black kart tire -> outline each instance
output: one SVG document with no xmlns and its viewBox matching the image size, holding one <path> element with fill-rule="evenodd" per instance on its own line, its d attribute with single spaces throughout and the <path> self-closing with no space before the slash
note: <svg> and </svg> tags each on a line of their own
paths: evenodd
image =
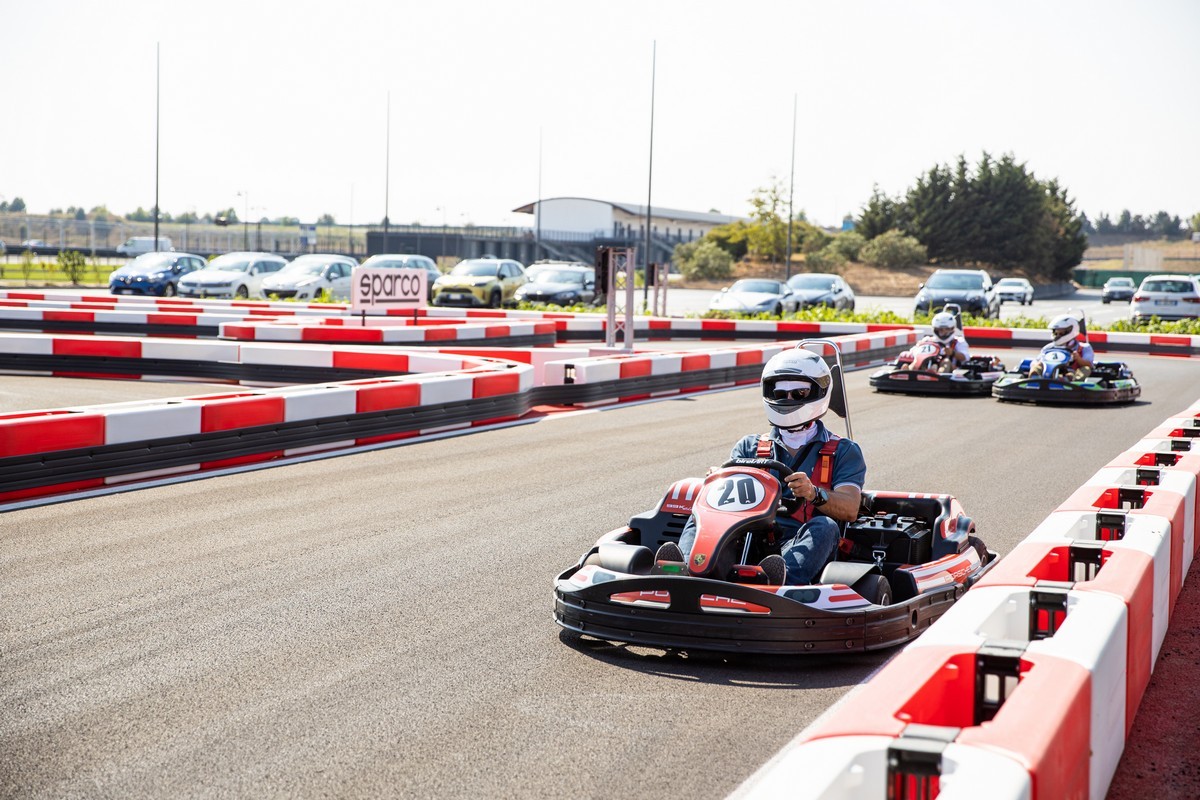
<svg viewBox="0 0 1200 800">
<path fill-rule="evenodd" d="M 851 588 L 865 599 L 877 605 L 886 606 L 891 604 L 893 595 L 891 585 L 885 576 L 877 574 L 868 574 L 855 583 Z"/>
</svg>

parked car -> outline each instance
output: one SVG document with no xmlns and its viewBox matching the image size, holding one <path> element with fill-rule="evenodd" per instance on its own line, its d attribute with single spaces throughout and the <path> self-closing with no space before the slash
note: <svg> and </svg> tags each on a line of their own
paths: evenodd
<svg viewBox="0 0 1200 800">
<path fill-rule="evenodd" d="M 514 296 L 515 302 L 550 303 L 563 306 L 594 302 L 595 297 L 595 270 L 589 266 L 563 263 L 534 265 L 526 272 L 532 272 L 531 279 L 516 290 Z"/>
<path fill-rule="evenodd" d="M 481 258 L 465 260 L 456 265 L 449 274 L 441 276 L 435 283 L 432 304 L 439 305 L 485 307 L 498 308 L 502 305 L 514 303 L 515 291 L 528 280 L 523 267 L 520 263 L 509 259 Z"/>
<path fill-rule="evenodd" d="M 1035 291 L 1033 286 L 1028 280 L 1021 278 L 1003 278 L 994 285 L 1001 304 L 1006 301 L 1014 301 L 1024 305 L 1032 305 Z"/>
<path fill-rule="evenodd" d="M 804 273 L 795 275 L 788 279 L 787 284 L 797 299 L 799 309 L 818 305 L 831 307 L 837 310 L 854 311 L 856 300 L 855 294 L 849 285 L 838 275 L 829 273 Z"/>
<path fill-rule="evenodd" d="M 958 269 L 937 269 L 926 282 L 921 284 L 915 299 L 914 314 L 932 314 L 949 303 L 958 304 L 963 312 L 987 318 L 1000 316 L 1000 302 L 990 277 L 984 270 Z"/>
<path fill-rule="evenodd" d="M 264 278 L 282 269 L 287 263 L 286 259 L 274 254 L 258 252 L 232 252 L 218 256 L 201 269 L 182 277 L 178 284 L 178 295 L 188 297 L 239 298 L 260 297 L 260 287 Z"/>
<path fill-rule="evenodd" d="M 1128 277 L 1115 277 L 1107 280 L 1103 286 L 1101 299 L 1103 304 L 1107 304 L 1114 300 L 1132 301 L 1134 295 L 1136 291 L 1136 285 L 1132 278 Z"/>
<path fill-rule="evenodd" d="M 114 294 L 133 294 L 171 297 L 178 293 L 178 284 L 182 277 L 203 268 L 206 262 L 202 257 L 187 253 L 163 252 L 140 255 L 111 273 L 109 279 L 109 291 Z"/>
<path fill-rule="evenodd" d="M 349 300 L 351 292 L 351 275 L 357 263 L 353 258 L 329 254 L 306 254 L 298 257 L 279 270 L 263 277 L 259 289 L 260 294 L 267 299 L 315 300 L 326 294 L 334 300 Z"/>
<path fill-rule="evenodd" d="M 117 253 L 128 256 L 137 256 L 145 253 L 160 252 L 168 252 L 174 249 L 170 238 L 165 236 L 157 237 L 157 248 L 155 244 L 155 236 L 142 236 L 140 237 L 132 237 L 116 248 Z"/>
<path fill-rule="evenodd" d="M 1165 320 L 1175 320 L 1200 317 L 1200 282 L 1194 276 L 1177 274 L 1162 274 L 1145 277 L 1130 302 L 1130 319 L 1136 324 L 1153 317 Z"/>
<path fill-rule="evenodd" d="M 36 239 L 26 239 L 21 242 L 21 247 L 27 249 L 44 248 L 49 246 L 44 240 Z"/>
<path fill-rule="evenodd" d="M 432 301 L 434 284 L 443 274 L 433 260 L 426 256 L 413 254 L 377 254 L 367 259 L 361 266 L 365 267 L 386 268 L 402 268 L 423 269 L 427 274 L 427 301 Z"/>
<path fill-rule="evenodd" d="M 786 283 L 777 280 L 761 279 L 743 279 L 735 282 L 732 286 L 724 288 L 711 299 L 709 306 L 710 310 L 739 312 L 749 314 L 764 313 L 775 316 L 795 312 L 799 304 L 799 300 Z"/>
</svg>

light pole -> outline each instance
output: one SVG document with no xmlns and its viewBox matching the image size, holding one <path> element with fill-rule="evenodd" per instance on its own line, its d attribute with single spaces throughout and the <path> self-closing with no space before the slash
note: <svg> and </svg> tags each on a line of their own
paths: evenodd
<svg viewBox="0 0 1200 800">
<path fill-rule="evenodd" d="M 244 199 L 244 210 L 243 225 L 244 233 L 243 250 L 248 250 L 248 219 L 249 215 L 248 190 L 243 190 L 238 192 L 238 196 L 243 197 Z"/>
<path fill-rule="evenodd" d="M 651 227 L 652 211 L 651 206 L 652 186 L 654 115 L 656 64 L 656 39 L 653 44 L 652 55 L 652 76 L 650 114 L 650 134 L 648 180 L 646 215 L 644 275 L 643 298 L 643 307 L 648 302 L 648 292 L 651 256 Z M 628 273 L 631 277 L 634 273 L 634 265 L 630 265 Z"/>
<path fill-rule="evenodd" d="M 160 82 L 159 78 L 160 70 L 160 45 L 156 42 L 156 129 L 155 136 L 156 140 L 155 155 L 155 193 L 154 216 L 154 252 L 159 251 L 159 221 L 160 217 L 159 202 L 159 113 Z"/>
<path fill-rule="evenodd" d="M 446 210 L 445 205 L 437 208 L 434 210 L 442 212 L 442 233 L 441 252 L 440 257 L 444 258 L 446 255 L 447 227 Z"/>
<path fill-rule="evenodd" d="M 785 280 L 790 279 L 792 262 L 792 230 L 794 213 L 793 209 L 794 187 L 794 171 L 796 127 L 797 94 L 794 94 L 793 115 L 793 124 L 791 158 L 791 167 L 789 189 L 789 202 L 788 206 L 789 212 L 787 231 Z"/>
</svg>

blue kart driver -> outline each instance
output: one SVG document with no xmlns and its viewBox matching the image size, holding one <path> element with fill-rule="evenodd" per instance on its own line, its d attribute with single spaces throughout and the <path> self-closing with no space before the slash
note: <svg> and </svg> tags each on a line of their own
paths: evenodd
<svg viewBox="0 0 1200 800">
<path fill-rule="evenodd" d="M 760 382 L 770 433 L 746 435 L 732 447 L 730 458 L 768 458 L 778 460 L 795 470 L 785 481 L 784 498 L 802 500 L 793 516 L 778 515 L 774 525 L 781 541 L 780 555 L 770 554 L 760 564 L 773 585 L 804 585 L 814 583 L 836 549 L 841 533 L 841 524 L 857 519 L 867 467 L 858 443 L 832 434 L 820 420 L 829 407 L 833 376 L 823 359 L 811 351 L 799 347 L 776 354 L 765 365 Z M 686 561 L 697 536 L 694 515 L 685 524 L 678 546 L 669 542 L 661 546 L 655 558 L 661 561 Z"/>
<path fill-rule="evenodd" d="M 1073 371 L 1075 380 L 1082 380 L 1090 375 L 1094 362 L 1094 351 L 1090 344 L 1079 340 L 1081 329 L 1079 319 L 1068 314 L 1055 317 L 1049 325 L 1053 340 L 1042 348 L 1038 358 L 1031 363 L 1029 373 L 1031 377 L 1042 374 L 1044 366 L 1040 356 L 1053 349 L 1065 349 L 1072 355 L 1067 368 Z"/>
</svg>

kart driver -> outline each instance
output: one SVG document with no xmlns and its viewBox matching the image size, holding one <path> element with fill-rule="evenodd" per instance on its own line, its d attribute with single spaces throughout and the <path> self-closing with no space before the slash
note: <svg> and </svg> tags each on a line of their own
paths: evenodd
<svg viewBox="0 0 1200 800">
<path fill-rule="evenodd" d="M 773 585 L 806 585 L 815 581 L 838 545 L 842 523 L 854 521 L 858 514 L 867 466 L 858 443 L 833 435 L 820 420 L 829 408 L 832 376 L 824 360 L 811 351 L 798 347 L 777 354 L 766 363 L 760 382 L 770 433 L 746 435 L 732 447 L 730 458 L 768 458 L 780 461 L 795 470 L 785 481 L 784 499 L 797 498 L 802 501 L 793 516 L 777 515 L 775 525 L 781 540 L 780 555 L 770 554 L 760 564 Z M 696 525 L 694 515 L 685 524 L 678 546 L 669 541 L 658 549 L 657 561 L 685 561 L 696 539 Z"/>
<path fill-rule="evenodd" d="M 958 330 L 954 314 L 942 310 L 931 319 L 932 335 L 942 347 L 942 365 L 940 371 L 945 372 L 952 371 L 966 362 L 970 358 L 969 347 L 964 336 L 958 336 Z"/>
<path fill-rule="evenodd" d="M 1074 380 L 1081 380 L 1091 374 L 1094 361 L 1094 352 L 1090 344 L 1078 340 L 1081 331 L 1079 319 L 1066 313 L 1054 318 L 1049 325 L 1053 340 L 1043 347 L 1039 356 L 1057 348 L 1066 350 L 1072 354 L 1067 366 L 1074 371 Z M 1030 377 L 1042 374 L 1044 367 L 1043 362 L 1040 357 L 1031 362 L 1029 373 Z"/>
</svg>

